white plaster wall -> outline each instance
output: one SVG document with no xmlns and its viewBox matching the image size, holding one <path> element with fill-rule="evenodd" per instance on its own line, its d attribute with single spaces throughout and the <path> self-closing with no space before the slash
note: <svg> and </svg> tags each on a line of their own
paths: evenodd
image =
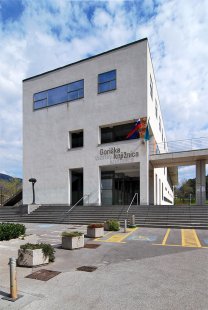
<svg viewBox="0 0 208 310">
<path fill-rule="evenodd" d="M 165 131 L 163 120 L 158 93 L 156 84 L 156 80 L 152 63 L 151 58 L 149 47 L 147 49 L 147 99 L 148 113 L 147 113 L 153 135 L 150 141 L 150 152 L 152 152 L 154 148 L 154 142 L 159 143 L 159 147 L 161 151 L 165 151 L 163 142 L 167 141 Z M 173 202 L 173 194 L 172 189 L 169 184 L 167 180 L 167 168 L 162 168 L 158 168 L 154 170 L 154 186 L 150 186 L 150 190 L 154 192 L 154 204 L 161 204 L 165 205 L 170 204 L 162 199 L 162 182 L 163 184 L 164 192 L 164 196 Z M 150 91 L 150 74 L 153 82 L 153 99 L 151 98 Z M 155 100 L 157 100 L 158 111 L 158 115 L 156 118 L 155 107 Z M 157 174 L 158 184 L 156 187 L 155 180 L 155 176 Z M 161 120 L 161 132 L 159 129 L 159 116 Z M 159 180 L 161 180 L 161 190 L 160 192 L 159 185 Z M 163 141 L 162 140 L 162 130 L 163 132 Z M 157 189 L 157 194 L 155 193 Z M 157 196 L 157 201 L 155 200 Z"/>
<path fill-rule="evenodd" d="M 41 204 L 54 203 L 70 204 L 69 175 L 69 169 L 84 168 L 84 194 L 88 194 L 99 189 L 99 166 L 108 165 L 110 159 L 100 161 L 95 159 L 99 152 L 99 126 L 122 123 L 142 117 L 147 115 L 147 42 L 143 41 L 108 53 L 46 74 L 23 82 L 23 140 L 24 144 L 23 157 L 24 176 L 23 185 L 23 203 L 27 204 L 32 201 L 32 194 L 31 185 L 27 180 L 34 176 L 37 180 L 36 186 L 36 202 Z M 84 98 L 44 109 L 33 111 L 33 94 L 45 90 L 75 81 L 84 79 Z M 97 95 L 97 78 L 99 73 L 117 69 L 117 90 Z M 140 142 L 133 140 L 115 144 L 124 151 L 138 149 L 139 157 L 131 158 L 132 162 L 146 164 L 145 145 Z M 68 150 L 68 132 L 79 129 L 84 129 L 84 148 Z M 96 194 L 91 197 L 90 203 L 99 202 L 100 196 Z M 113 163 L 119 164 L 126 163 L 124 159 Z M 114 145 L 106 145 L 106 149 Z"/>
</svg>

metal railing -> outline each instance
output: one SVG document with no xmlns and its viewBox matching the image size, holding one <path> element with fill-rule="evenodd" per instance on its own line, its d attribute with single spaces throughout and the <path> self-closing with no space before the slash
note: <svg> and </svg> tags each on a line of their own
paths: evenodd
<svg viewBox="0 0 208 310">
<path fill-rule="evenodd" d="M 138 193 L 135 193 L 129 206 L 126 212 L 127 213 L 127 217 L 128 217 L 128 213 L 133 203 L 135 198 L 137 198 L 137 205 L 138 207 L 138 202 L 139 198 Z"/>
<path fill-rule="evenodd" d="M 134 201 L 135 197 L 137 197 L 137 207 L 139 204 L 139 194 L 137 193 L 135 193 L 130 204 L 129 204 L 128 208 L 126 212 L 128 218 L 128 213 Z M 118 217 L 118 221 L 123 213 L 123 211 L 126 206 L 124 205 Z"/>
<path fill-rule="evenodd" d="M 92 192 L 90 194 L 86 194 L 77 201 L 68 211 L 63 213 L 63 217 L 61 219 L 60 223 L 62 222 L 65 217 L 65 215 L 66 215 L 72 211 L 83 199 L 83 203 L 85 199 L 88 198 L 88 206 L 89 204 L 89 199 L 90 195 L 94 194 L 94 196 L 97 192 L 101 191 L 102 194 L 102 188 L 103 190 L 102 184 L 101 182 L 101 186 L 100 189 L 96 190 L 98 191 Z"/>
<path fill-rule="evenodd" d="M 88 205 L 89 203 L 89 194 L 86 194 L 78 200 L 68 211 L 64 212 L 62 217 L 61 218 L 60 223 L 62 223 L 66 215 L 72 211 L 82 200 L 84 201 L 88 196 Z"/>
<path fill-rule="evenodd" d="M 177 152 L 190 151 L 197 150 L 208 149 L 208 137 L 201 137 L 199 138 L 195 138 L 189 139 L 164 142 L 152 144 L 152 142 L 149 146 L 149 149 L 150 155 L 160 154 L 167 153 Z"/>
</svg>

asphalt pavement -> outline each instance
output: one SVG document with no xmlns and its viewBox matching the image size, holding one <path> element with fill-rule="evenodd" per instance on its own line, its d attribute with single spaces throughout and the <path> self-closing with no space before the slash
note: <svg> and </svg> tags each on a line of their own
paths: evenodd
<svg viewBox="0 0 208 310">
<path fill-rule="evenodd" d="M 15 302 L 11 302 L 0 299 L 0 310 L 17 309 L 32 310 L 38 308 L 42 310 L 77 309 L 142 309 L 167 310 L 171 309 L 208 310 L 208 273 L 207 268 L 208 246 L 208 230 L 193 230 L 146 228 L 139 227 L 135 229 L 129 229 L 125 234 L 122 229 L 120 232 L 106 232 L 105 237 L 94 239 L 85 238 L 85 244 L 99 245 L 95 248 L 86 248 L 70 251 L 61 248 L 61 233 L 65 230 L 71 231 L 76 230 L 86 233 L 86 226 L 78 225 L 32 224 L 27 224 L 27 235 L 23 241 L 19 239 L 0 242 L 0 298 L 8 295 L 9 289 L 9 272 L 8 261 L 11 256 L 17 257 L 17 251 L 20 245 L 29 242 L 44 242 L 51 243 L 56 249 L 56 261 L 46 266 L 31 268 L 17 267 L 18 293 L 24 296 Z M 40 269 L 58 271 L 62 273 L 47 281 L 24 278 Z M 92 272 L 77 271 L 77 268 L 82 266 L 96 266 L 96 270 Z"/>
</svg>

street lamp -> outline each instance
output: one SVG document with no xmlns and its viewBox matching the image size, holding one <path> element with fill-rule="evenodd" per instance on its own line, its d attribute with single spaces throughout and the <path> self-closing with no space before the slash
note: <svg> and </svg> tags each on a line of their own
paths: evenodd
<svg viewBox="0 0 208 310">
<path fill-rule="evenodd" d="M 34 186 L 37 181 L 35 178 L 30 178 L 29 181 L 30 182 L 32 183 L 33 199 L 32 204 L 35 204 L 35 193 Z"/>
</svg>

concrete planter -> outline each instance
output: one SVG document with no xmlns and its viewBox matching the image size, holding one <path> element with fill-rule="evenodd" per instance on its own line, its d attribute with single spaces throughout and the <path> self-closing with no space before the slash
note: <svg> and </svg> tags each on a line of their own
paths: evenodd
<svg viewBox="0 0 208 310">
<path fill-rule="evenodd" d="M 104 234 L 104 227 L 98 228 L 89 228 L 88 226 L 87 231 L 87 237 L 94 238 L 102 237 Z"/>
<path fill-rule="evenodd" d="M 19 249 L 18 252 L 18 258 L 17 262 L 19 266 L 24 266 L 31 267 L 49 263 L 49 257 L 45 257 L 42 251 L 42 249 L 36 249 L 32 250 L 30 249 L 22 250 L 24 249 Z"/>
<path fill-rule="evenodd" d="M 109 223 L 108 222 L 104 222 L 104 230 L 107 231 L 111 231 L 110 226 L 109 228 Z M 119 230 L 120 228 L 120 221 L 119 223 Z"/>
<path fill-rule="evenodd" d="M 76 237 L 62 236 L 62 248 L 71 250 L 79 248 L 83 248 L 84 246 L 84 234 L 81 236 Z"/>
</svg>

